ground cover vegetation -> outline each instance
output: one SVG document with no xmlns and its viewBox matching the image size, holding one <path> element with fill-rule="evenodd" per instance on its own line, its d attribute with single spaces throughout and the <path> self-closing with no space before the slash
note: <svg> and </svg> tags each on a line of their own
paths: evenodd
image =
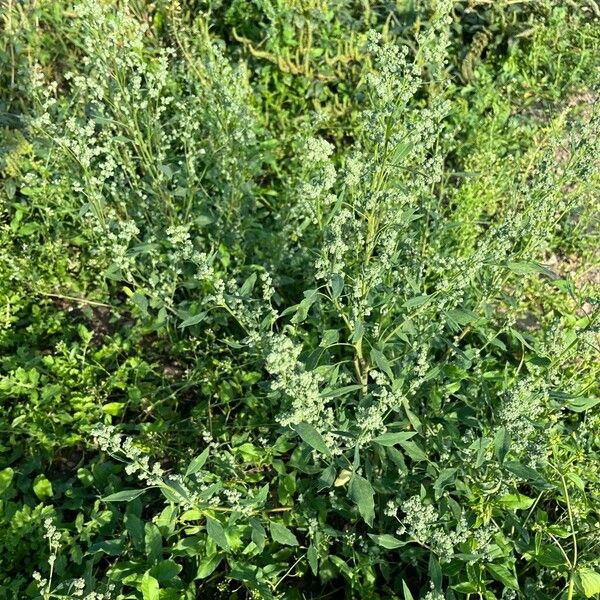
<svg viewBox="0 0 600 600">
<path fill-rule="evenodd" d="M 2 0 L 0 22 L 0 599 L 174 600 L 195 599 L 581 599 L 600 595 L 599 208 L 600 5 L 594 0 L 159 0 Z"/>
</svg>

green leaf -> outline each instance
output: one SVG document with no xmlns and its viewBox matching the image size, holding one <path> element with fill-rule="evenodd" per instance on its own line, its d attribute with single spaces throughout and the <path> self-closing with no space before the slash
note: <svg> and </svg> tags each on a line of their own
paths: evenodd
<svg viewBox="0 0 600 600">
<path fill-rule="evenodd" d="M 216 569 L 222 560 L 223 556 L 218 554 L 213 554 L 201 560 L 198 565 L 197 574 L 197 578 L 202 579 L 209 577 Z"/>
<path fill-rule="evenodd" d="M 568 409 L 578 413 L 583 412 L 595 406 L 600 403 L 600 398 L 574 398 L 567 401 L 565 405 Z"/>
<path fill-rule="evenodd" d="M 394 379 L 393 373 L 389 362 L 385 356 L 382 352 L 372 347 L 370 354 L 371 358 L 380 371 L 385 373 L 392 382 Z"/>
<path fill-rule="evenodd" d="M 331 281 L 332 295 L 334 299 L 337 299 L 341 294 L 343 290 L 344 286 L 344 279 L 339 274 L 335 273 L 331 276 Z"/>
<path fill-rule="evenodd" d="M 298 546 L 299 542 L 293 532 L 288 529 L 285 525 L 275 522 L 270 522 L 270 528 L 271 536 L 275 542 L 285 545 L 294 546 Z"/>
<path fill-rule="evenodd" d="M 103 501 L 108 502 L 127 502 L 132 500 L 138 497 L 143 494 L 145 490 L 143 489 L 141 490 L 124 490 L 109 495 L 102 498 Z"/>
<path fill-rule="evenodd" d="M 159 600 L 159 584 L 157 580 L 149 574 L 147 570 L 142 579 L 141 586 L 142 595 L 144 600 Z"/>
<path fill-rule="evenodd" d="M 110 402 L 102 405 L 102 411 L 108 415 L 117 417 L 123 414 L 126 405 L 122 402 Z"/>
<path fill-rule="evenodd" d="M 318 574 L 318 558 L 317 551 L 314 545 L 311 544 L 307 551 L 307 559 L 312 572 L 316 577 Z"/>
<path fill-rule="evenodd" d="M 507 265 L 508 268 L 515 273 L 520 274 L 524 274 L 541 273 L 549 277 L 554 280 L 558 278 L 558 275 L 549 269 L 540 264 L 533 261 L 525 261 L 523 262 L 508 262 Z"/>
<path fill-rule="evenodd" d="M 210 517 L 207 517 L 206 524 L 206 528 L 208 536 L 220 547 L 225 550 L 229 550 L 229 544 L 225 534 L 225 530 L 219 521 Z"/>
<path fill-rule="evenodd" d="M 332 345 L 339 341 L 339 331 L 334 329 L 328 329 L 323 332 L 323 335 L 319 345 L 320 347 L 327 348 Z"/>
<path fill-rule="evenodd" d="M 403 590 L 404 600 L 414 600 L 414 598 L 407 585 L 403 579 L 402 581 L 402 586 Z"/>
<path fill-rule="evenodd" d="M 182 566 L 169 559 L 167 560 L 162 560 L 150 570 L 150 574 L 157 579 L 159 583 L 166 583 L 178 575 L 182 571 Z"/>
<path fill-rule="evenodd" d="M 33 483 L 33 490 L 36 496 L 41 500 L 52 497 L 53 495 L 53 491 L 51 483 L 43 474 L 39 474 L 35 479 Z"/>
<path fill-rule="evenodd" d="M 320 433 L 316 430 L 314 426 L 308 423 L 300 423 L 292 426 L 292 429 L 300 436 L 302 440 L 314 449 L 329 457 L 331 456 L 331 453 Z"/>
<path fill-rule="evenodd" d="M 415 442 L 411 441 L 404 441 L 399 443 L 403 449 L 408 456 L 413 460 L 417 462 L 422 461 L 427 461 L 428 458 L 424 451 Z"/>
<path fill-rule="evenodd" d="M 441 588 L 443 576 L 441 566 L 434 553 L 430 553 L 429 558 L 428 573 L 435 590 L 439 592 L 441 591 Z"/>
<path fill-rule="evenodd" d="M 181 324 L 180 322 L 179 328 L 181 329 L 195 325 L 203 321 L 207 314 L 207 312 L 202 312 L 185 319 Z"/>
<path fill-rule="evenodd" d="M 249 520 L 252 528 L 251 537 L 252 542 L 254 543 L 258 551 L 258 552 L 262 552 L 265 545 L 266 539 L 266 533 L 265 529 L 257 518 L 253 517 L 250 517 Z"/>
<path fill-rule="evenodd" d="M 90 545 L 88 549 L 89 554 L 95 554 L 101 552 L 111 556 L 118 556 L 122 555 L 124 548 L 124 542 L 123 538 L 115 538 L 117 539 L 112 539 L 96 542 Z"/>
<path fill-rule="evenodd" d="M 333 485 L 336 478 L 336 470 L 335 465 L 331 464 L 325 469 L 321 473 L 318 480 L 318 491 L 329 488 Z"/>
<path fill-rule="evenodd" d="M 355 324 L 355 328 L 351 336 L 349 341 L 354 344 L 358 343 L 363 337 L 365 330 L 363 321 L 356 321 Z"/>
<path fill-rule="evenodd" d="M 196 473 L 200 471 L 204 465 L 207 459 L 209 454 L 210 448 L 207 447 L 202 453 L 191 461 L 188 466 L 186 470 L 185 475 L 187 477 Z"/>
<path fill-rule="evenodd" d="M 519 585 L 517 580 L 515 576 L 506 566 L 502 565 L 491 564 L 487 564 L 486 568 L 493 578 L 502 583 L 507 587 L 514 590 L 519 590 Z"/>
<path fill-rule="evenodd" d="M 416 435 L 417 433 L 413 431 L 404 431 L 400 432 L 387 432 L 376 437 L 373 441 L 383 446 L 389 447 L 407 441 Z"/>
<path fill-rule="evenodd" d="M 511 333 L 520 341 L 522 345 L 533 351 L 534 350 L 533 346 L 530 345 L 521 333 L 517 330 L 513 328 L 510 328 Z"/>
<path fill-rule="evenodd" d="M 533 555 L 534 560 L 541 565 L 550 568 L 555 568 L 563 567 L 567 565 L 564 554 L 556 546 L 548 544 L 542 544 L 537 553 Z M 569 537 L 571 532 L 566 532 Z"/>
<path fill-rule="evenodd" d="M 589 598 L 600 593 L 600 574 L 592 569 L 587 567 L 582 567 L 576 571 L 575 575 L 578 586 L 586 597 Z"/>
<path fill-rule="evenodd" d="M 477 456 L 475 464 L 475 467 L 478 468 L 484 463 L 485 459 L 485 451 L 489 444 L 491 440 L 488 438 L 480 438 L 472 444 L 471 448 L 477 449 Z"/>
<path fill-rule="evenodd" d="M 321 395 L 324 398 L 333 398 L 342 396 L 361 389 L 363 386 L 356 384 L 351 384 L 353 385 L 344 386 L 323 392 Z"/>
<path fill-rule="evenodd" d="M 468 581 L 462 582 L 451 586 L 451 589 L 455 590 L 461 593 L 467 593 L 465 594 L 473 593 L 477 593 L 479 589 L 475 583 Z"/>
<path fill-rule="evenodd" d="M 524 465 L 517 461 L 507 461 L 504 465 L 504 467 L 518 477 L 530 483 L 535 487 L 542 490 L 547 489 L 553 489 L 554 486 L 544 479 L 542 475 L 532 468 Z"/>
<path fill-rule="evenodd" d="M 511 510 L 521 510 L 530 508 L 534 501 L 533 499 L 529 497 L 522 494 L 517 493 L 515 494 L 508 494 L 501 497 L 497 500 L 498 504 L 502 507 Z"/>
<path fill-rule="evenodd" d="M 480 317 L 476 314 L 471 311 L 463 309 L 454 309 L 447 312 L 447 315 L 454 321 L 460 325 L 464 326 L 470 323 L 475 321 Z"/>
<path fill-rule="evenodd" d="M 145 548 L 147 557 L 151 561 L 156 562 L 162 559 L 163 550 L 162 537 L 160 530 L 156 524 L 152 523 L 146 523 L 144 528 L 145 536 Z"/>
<path fill-rule="evenodd" d="M 249 296 L 253 289 L 257 280 L 257 273 L 252 273 L 245 281 L 240 290 L 240 294 L 243 298 Z"/>
<path fill-rule="evenodd" d="M 148 316 L 148 300 L 145 295 L 139 292 L 135 292 L 131 298 L 132 302 L 137 306 L 143 316 Z"/>
<path fill-rule="evenodd" d="M 510 441 L 511 443 L 510 435 L 508 431 L 505 427 L 501 427 L 496 433 L 494 437 L 494 447 L 496 456 L 500 464 L 502 464 L 510 448 Z"/>
<path fill-rule="evenodd" d="M 139 549 L 143 549 L 144 543 L 144 527 L 143 523 L 139 517 L 132 513 L 126 513 L 124 518 L 126 529 L 133 544 Z"/>
<path fill-rule="evenodd" d="M 439 498 L 444 488 L 449 485 L 456 479 L 457 468 L 448 468 L 446 469 L 442 469 L 433 486 L 437 493 Z"/>
<path fill-rule="evenodd" d="M 365 521 L 371 527 L 373 524 L 375 514 L 374 511 L 374 491 L 369 481 L 363 477 L 355 474 L 350 481 L 348 492 L 349 497 L 352 499 L 357 506 L 360 514 Z"/>
<path fill-rule="evenodd" d="M 417 307 L 422 305 L 429 300 L 429 296 L 425 295 L 420 295 L 407 300 L 403 305 L 404 308 L 412 308 Z"/>
<path fill-rule="evenodd" d="M 6 491 L 10 487 L 12 480 L 14 476 L 14 471 L 10 466 L 0 471 L 0 495 Z"/>
<path fill-rule="evenodd" d="M 305 297 L 297 306 L 296 311 L 294 317 L 292 317 L 291 322 L 295 324 L 302 323 L 307 317 L 311 307 L 315 302 L 318 298 L 318 294 L 317 290 L 308 290 L 303 293 Z"/>
<path fill-rule="evenodd" d="M 404 542 L 389 534 L 384 534 L 378 535 L 372 534 L 368 534 L 371 539 L 384 548 L 389 549 L 396 549 L 406 545 L 407 542 Z"/>
</svg>

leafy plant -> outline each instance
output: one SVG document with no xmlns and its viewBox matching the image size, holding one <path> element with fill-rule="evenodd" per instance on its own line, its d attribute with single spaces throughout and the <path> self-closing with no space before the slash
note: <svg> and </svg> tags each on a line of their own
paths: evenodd
<svg viewBox="0 0 600 600">
<path fill-rule="evenodd" d="M 523 598 L 572 600 L 600 595 L 598 323 L 597 194 L 599 179 L 598 51 L 600 39 L 595 2 L 316 1 L 103 2 L 2 3 L 0 209 L 0 431 L 0 598 L 173 599 L 192 598 Z"/>
</svg>

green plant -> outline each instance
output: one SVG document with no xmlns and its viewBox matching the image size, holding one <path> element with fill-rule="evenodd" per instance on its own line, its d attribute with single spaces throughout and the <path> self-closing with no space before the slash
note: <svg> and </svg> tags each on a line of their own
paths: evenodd
<svg viewBox="0 0 600 600">
<path fill-rule="evenodd" d="M 579 6 L 548 1 L 290 2 L 75 2 L 47 1 L 2 5 L 5 36 L 0 51 L 4 74 L 0 214 L 0 430 L 0 598 L 173 599 L 192 598 L 523 598 L 572 600 L 600 595 L 599 458 L 597 191 L 600 119 L 596 109 L 599 33 L 594 2 Z"/>
</svg>

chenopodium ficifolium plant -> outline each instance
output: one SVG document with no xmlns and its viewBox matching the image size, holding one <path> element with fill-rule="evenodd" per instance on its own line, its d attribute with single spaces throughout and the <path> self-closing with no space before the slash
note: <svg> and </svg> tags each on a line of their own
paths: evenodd
<svg viewBox="0 0 600 600">
<path fill-rule="evenodd" d="M 469 582 L 454 581 L 463 592 L 484 592 L 488 576 L 514 591 L 518 586 L 514 565 L 517 549 L 494 519 L 495 511 L 528 508 L 557 485 L 551 436 L 540 436 L 542 426 L 549 432 L 558 418 L 557 390 L 573 388 L 573 373 L 565 370 L 565 355 L 585 348 L 584 338 L 597 337 L 593 318 L 579 324 L 582 340 L 577 344 L 560 325 L 550 349 L 533 348 L 515 328 L 516 315 L 505 291 L 516 275 L 554 275 L 537 262 L 556 226 L 582 200 L 595 176 L 593 161 L 598 145 L 598 116 L 582 127 L 557 124 L 516 177 L 503 214 L 483 231 L 475 247 L 452 254 L 445 246 L 454 208 L 444 203 L 443 188 L 446 136 L 444 120 L 452 108 L 446 96 L 448 82 L 446 55 L 451 3 L 437 3 L 427 29 L 418 36 L 415 52 L 370 34 L 367 51 L 372 61 L 362 82 L 363 118 L 353 146 L 340 158 L 330 142 L 319 136 L 307 139 L 302 161 L 314 169 L 297 187 L 297 202 L 288 213 L 289 261 L 310 244 L 319 249 L 311 278 L 300 302 L 261 322 L 260 330 L 245 338 L 256 348 L 263 347 L 265 371 L 271 376 L 271 395 L 281 403 L 280 425 L 291 428 L 303 442 L 302 464 L 307 473 L 320 472 L 302 496 L 328 494 L 332 510 L 348 519 L 353 507 L 371 529 L 373 543 L 388 550 L 402 547 L 414 561 L 428 557 L 433 593 L 441 592 L 442 566 L 461 553 L 469 569 Z M 484 348 L 506 349 L 505 336 L 524 353 L 520 365 L 505 364 L 505 372 L 486 374 L 489 363 Z M 571 569 L 570 583 L 582 580 L 574 559 L 555 566 L 558 571 Z M 567 135 L 571 142 L 568 163 L 558 165 L 555 158 Z M 540 494 L 536 501 L 521 491 L 529 485 Z M 522 373 L 526 351 L 534 356 Z"/>
<path fill-rule="evenodd" d="M 353 585 L 361 585 L 351 565 L 360 564 L 360 581 L 373 581 L 376 566 L 385 573 L 386 553 L 401 549 L 402 577 L 415 565 L 424 566 L 432 585 L 426 597 L 440 599 L 444 584 L 458 593 L 486 594 L 492 579 L 514 593 L 519 587 L 516 560 L 535 561 L 550 571 L 542 576 L 589 590 L 598 543 L 583 491 L 560 468 L 578 453 L 558 442 L 571 425 L 559 417 L 563 411 L 583 411 L 585 388 L 574 375 L 579 360 L 594 345 L 598 326 L 587 316 L 570 329 L 560 322 L 541 345 L 517 332 L 509 289 L 521 290 L 516 278 L 553 275 L 535 260 L 546 248 L 554 226 L 578 203 L 581 189 L 593 181 L 598 145 L 596 116 L 580 132 L 573 126 L 569 160 L 559 166 L 555 159 L 566 129 L 558 126 L 515 170 L 515 183 L 498 220 L 484 228 L 473 247 L 457 245 L 452 232 L 454 206 L 448 201 L 447 150 L 453 143 L 445 122 L 451 111 L 448 53 L 454 2 L 432 1 L 431 13 L 411 46 L 402 46 L 373 31 L 366 40 L 364 74 L 356 94 L 362 115 L 350 147 L 343 152 L 316 130 L 301 144 L 302 177 L 290 178 L 285 197 L 295 201 L 275 219 L 281 230 L 271 251 L 247 233 L 260 227 L 252 189 L 260 173 L 262 124 L 253 107 L 252 89 L 244 66 L 234 67 L 211 39 L 201 15 L 195 23 L 195 36 L 178 30 L 175 16 L 171 47 L 154 47 L 131 11 L 87 2 L 77 5 L 82 69 L 67 76 L 59 89 L 33 68 L 32 91 L 40 110 L 28 123 L 29 133 L 51 148 L 47 169 L 60 180 L 95 245 L 91 265 L 130 285 L 141 314 L 154 310 L 198 336 L 200 324 L 222 331 L 215 315 L 231 317 L 239 334 L 222 335 L 231 350 L 252 358 L 265 374 L 267 403 L 278 427 L 276 470 L 295 494 L 284 507 L 275 504 L 269 486 L 245 483 L 245 475 L 223 445 L 198 455 L 181 473 L 151 462 L 148 451 L 112 429 L 97 430 L 97 444 L 146 488 L 159 490 L 169 505 L 158 518 L 181 525 L 204 550 L 199 578 L 209 577 L 226 556 L 229 577 L 268 597 L 275 597 L 293 556 L 300 574 L 330 577 L 332 566 Z M 543 506 L 546 515 L 531 532 L 515 522 L 515 511 Z M 145 491 L 136 487 L 103 496 L 107 503 L 133 501 Z M 302 280 L 284 290 L 287 264 L 305 265 Z M 577 444 L 590 444 L 597 432 L 597 420 L 576 431 Z M 148 569 L 135 584 L 156 592 L 158 580 Z M 284 554 L 274 568 L 263 554 L 267 542 Z M 47 173 L 28 183 L 53 191 Z M 45 595 L 53 593 L 51 573 L 39 586 Z M 517 365 L 506 358 L 507 346 L 522 356 Z M 246 260 L 254 262 L 251 275 L 236 268 Z M 242 556 L 257 561 L 253 568 L 241 564 Z M 288 476 L 286 464 L 298 475 Z"/>
<path fill-rule="evenodd" d="M 174 299 L 185 278 L 189 289 L 202 288 L 204 280 L 212 274 L 211 266 L 219 246 L 227 248 L 227 258 L 242 254 L 247 235 L 242 225 L 254 208 L 253 179 L 260 172 L 262 127 L 253 109 L 252 94 L 244 64 L 234 65 L 224 56 L 222 47 L 209 37 L 206 21 L 200 16 L 192 29 L 178 26 L 177 16 L 172 20 L 172 46 L 151 46 L 147 24 L 141 24 L 127 3 L 121 7 L 81 1 L 75 8 L 77 42 L 82 56 L 76 70 L 66 72 L 60 86 L 54 81 L 48 82 L 39 64 L 31 66 L 30 93 L 38 105 L 33 115 L 25 120 L 30 135 L 39 143 L 53 149 L 46 176 L 53 181 L 30 181 L 28 185 L 46 188 L 49 202 L 64 205 L 66 196 L 77 208 L 92 251 L 87 263 L 114 280 L 126 282 L 137 291 L 132 300 L 146 316 L 150 307 L 162 323 L 168 313 L 185 310 Z"/>
</svg>

